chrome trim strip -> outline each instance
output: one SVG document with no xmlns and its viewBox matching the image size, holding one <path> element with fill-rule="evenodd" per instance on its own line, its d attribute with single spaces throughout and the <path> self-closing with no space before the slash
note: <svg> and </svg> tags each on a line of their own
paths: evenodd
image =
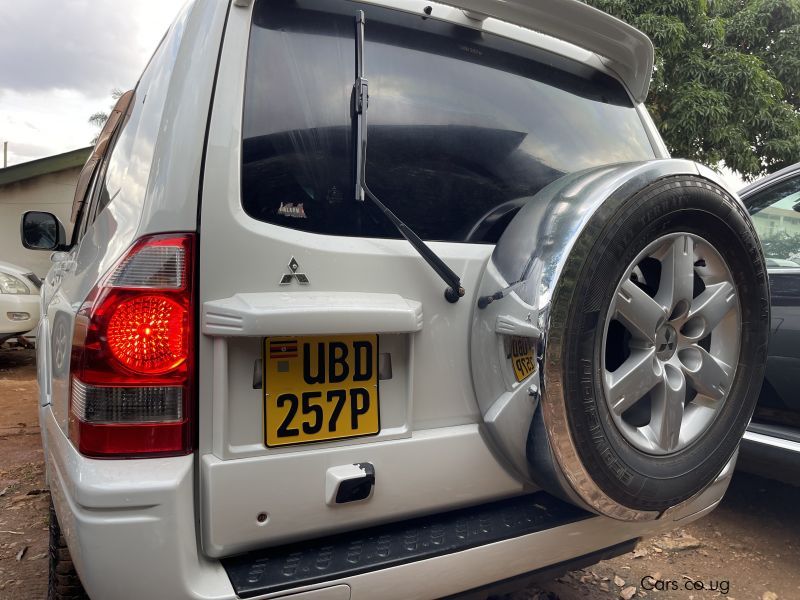
<svg viewBox="0 0 800 600">
<path fill-rule="evenodd" d="M 800 454 L 800 442 L 797 442 L 750 431 L 746 431 L 743 438 L 746 441 Z"/>
</svg>

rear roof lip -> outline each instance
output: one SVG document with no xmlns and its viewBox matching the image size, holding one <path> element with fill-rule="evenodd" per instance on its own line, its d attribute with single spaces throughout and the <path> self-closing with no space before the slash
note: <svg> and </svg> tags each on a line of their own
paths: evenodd
<svg viewBox="0 0 800 600">
<path fill-rule="evenodd" d="M 559 39 L 592 52 L 600 57 L 604 64 L 618 75 L 636 102 L 641 103 L 645 101 L 648 93 L 654 64 L 654 47 L 647 35 L 621 20 L 577 0 L 438 0 L 444 4 L 475 14 L 484 15 Z"/>
</svg>

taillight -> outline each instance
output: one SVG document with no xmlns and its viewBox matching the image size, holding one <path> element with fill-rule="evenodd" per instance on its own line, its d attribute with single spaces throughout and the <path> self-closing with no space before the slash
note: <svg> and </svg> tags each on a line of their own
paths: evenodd
<svg viewBox="0 0 800 600">
<path fill-rule="evenodd" d="M 195 234 L 162 234 L 139 239 L 90 294 L 77 314 L 71 361 L 70 436 L 81 453 L 88 456 L 113 458 L 180 455 L 190 453 L 193 447 L 192 430 L 194 363 L 194 317 L 193 296 Z"/>
</svg>

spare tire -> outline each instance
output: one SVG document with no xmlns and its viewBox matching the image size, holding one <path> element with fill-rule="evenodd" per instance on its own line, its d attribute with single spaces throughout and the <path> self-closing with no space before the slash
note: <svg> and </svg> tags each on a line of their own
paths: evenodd
<svg viewBox="0 0 800 600">
<path fill-rule="evenodd" d="M 624 520 L 654 519 L 668 509 L 697 495 L 714 480 L 734 454 L 755 407 L 763 376 L 769 332 L 769 297 L 765 263 L 756 233 L 742 203 L 717 183 L 706 169 L 685 161 L 671 160 L 603 168 L 564 177 L 529 200 L 500 239 L 484 276 L 472 333 L 473 378 L 489 432 L 517 470 L 536 484 L 602 514 Z M 538 368 L 521 370 L 519 340 L 528 340 Z"/>
</svg>

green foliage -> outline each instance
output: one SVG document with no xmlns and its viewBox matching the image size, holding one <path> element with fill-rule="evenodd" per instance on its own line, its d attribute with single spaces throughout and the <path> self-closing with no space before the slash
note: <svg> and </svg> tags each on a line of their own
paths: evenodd
<svg viewBox="0 0 800 600">
<path fill-rule="evenodd" d="M 800 0 L 586 0 L 589 4 L 625 20 L 649 35 L 657 49 L 652 85 L 647 105 L 673 155 L 715 165 L 721 162 L 750 179 L 800 161 Z"/>
</svg>

